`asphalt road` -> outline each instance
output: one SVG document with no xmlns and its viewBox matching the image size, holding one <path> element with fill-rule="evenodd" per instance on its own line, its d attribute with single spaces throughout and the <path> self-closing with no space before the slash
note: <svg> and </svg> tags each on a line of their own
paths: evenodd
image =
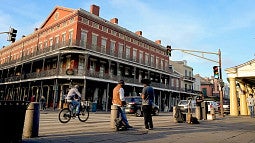
<svg viewBox="0 0 255 143">
<path fill-rule="evenodd" d="M 130 123 L 134 128 L 127 131 L 121 131 L 115 132 L 110 125 L 110 112 L 97 112 L 91 113 L 89 119 L 85 123 L 81 122 L 77 119 L 72 119 L 69 123 L 63 124 L 58 121 L 58 111 L 42 111 L 40 114 L 39 135 L 38 137 L 28 138 L 23 138 L 22 143 L 96 143 L 100 142 L 107 143 L 130 143 L 134 142 L 143 143 L 193 143 L 255 143 L 255 118 L 251 118 L 248 116 L 237 116 L 239 117 L 226 116 L 222 118 L 218 117 L 214 120 L 199 120 L 200 124 L 174 123 L 172 113 L 162 113 L 158 116 L 153 116 L 154 126 L 154 130 L 144 130 L 143 117 L 137 117 L 130 115 L 127 116 Z"/>
</svg>

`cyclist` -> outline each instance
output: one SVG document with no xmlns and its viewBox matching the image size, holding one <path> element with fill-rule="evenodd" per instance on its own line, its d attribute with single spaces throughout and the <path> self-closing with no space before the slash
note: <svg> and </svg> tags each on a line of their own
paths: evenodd
<svg viewBox="0 0 255 143">
<path fill-rule="evenodd" d="M 76 106 L 75 112 L 76 110 L 76 115 L 78 115 L 80 111 L 80 102 L 79 100 L 81 99 L 81 95 L 79 91 L 78 92 L 79 87 L 80 86 L 76 85 L 74 87 L 70 89 L 66 97 L 67 102 L 71 102 L 73 106 L 74 109 Z"/>
</svg>

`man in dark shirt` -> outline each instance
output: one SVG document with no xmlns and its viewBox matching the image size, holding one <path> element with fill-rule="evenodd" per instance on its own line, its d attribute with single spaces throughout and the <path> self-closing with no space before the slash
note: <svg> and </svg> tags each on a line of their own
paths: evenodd
<svg viewBox="0 0 255 143">
<path fill-rule="evenodd" d="M 144 119 L 144 124 L 146 129 L 152 130 L 153 128 L 152 113 L 152 105 L 154 101 L 154 90 L 150 85 L 151 81 L 148 79 L 142 79 L 141 82 L 144 86 L 144 87 L 141 94 L 142 98 L 142 107 Z"/>
</svg>

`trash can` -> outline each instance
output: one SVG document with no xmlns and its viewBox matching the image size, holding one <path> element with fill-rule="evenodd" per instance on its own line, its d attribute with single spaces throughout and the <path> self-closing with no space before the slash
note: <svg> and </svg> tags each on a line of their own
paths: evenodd
<svg viewBox="0 0 255 143">
<path fill-rule="evenodd" d="M 22 137 L 24 122 L 26 110 L 29 103 L 30 102 L 24 101 L 8 101 L 0 100 L 0 112 L 1 116 L 0 121 L 1 132 L 0 136 L 1 142 L 8 143 L 21 143 L 22 141 Z"/>
<path fill-rule="evenodd" d="M 26 111 L 24 126 L 23 132 L 23 136 L 26 138 L 38 137 L 39 127 L 40 110 L 40 106 L 38 102 L 31 102 L 28 107 Z"/>
<path fill-rule="evenodd" d="M 111 128 L 115 128 L 115 120 L 118 116 L 118 107 L 115 105 L 111 105 L 111 123 L 110 121 L 111 125 L 110 123 L 111 127 Z"/>
<path fill-rule="evenodd" d="M 93 102 L 92 105 L 92 112 L 96 112 L 97 110 L 97 103 Z"/>
</svg>

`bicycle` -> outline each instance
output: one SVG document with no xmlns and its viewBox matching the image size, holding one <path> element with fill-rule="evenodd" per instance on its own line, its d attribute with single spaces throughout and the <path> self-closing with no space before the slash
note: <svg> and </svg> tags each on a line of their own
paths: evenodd
<svg viewBox="0 0 255 143">
<path fill-rule="evenodd" d="M 66 123 L 70 121 L 72 117 L 74 120 L 76 117 L 76 113 L 75 108 L 72 104 L 71 101 L 69 104 L 68 102 L 68 107 L 66 108 L 62 108 L 64 109 L 60 110 L 59 115 L 59 121 L 62 123 Z M 89 117 L 89 106 L 85 100 L 86 103 L 82 102 L 81 103 L 80 110 L 80 114 L 79 112 L 78 119 L 82 122 L 86 122 Z"/>
</svg>

